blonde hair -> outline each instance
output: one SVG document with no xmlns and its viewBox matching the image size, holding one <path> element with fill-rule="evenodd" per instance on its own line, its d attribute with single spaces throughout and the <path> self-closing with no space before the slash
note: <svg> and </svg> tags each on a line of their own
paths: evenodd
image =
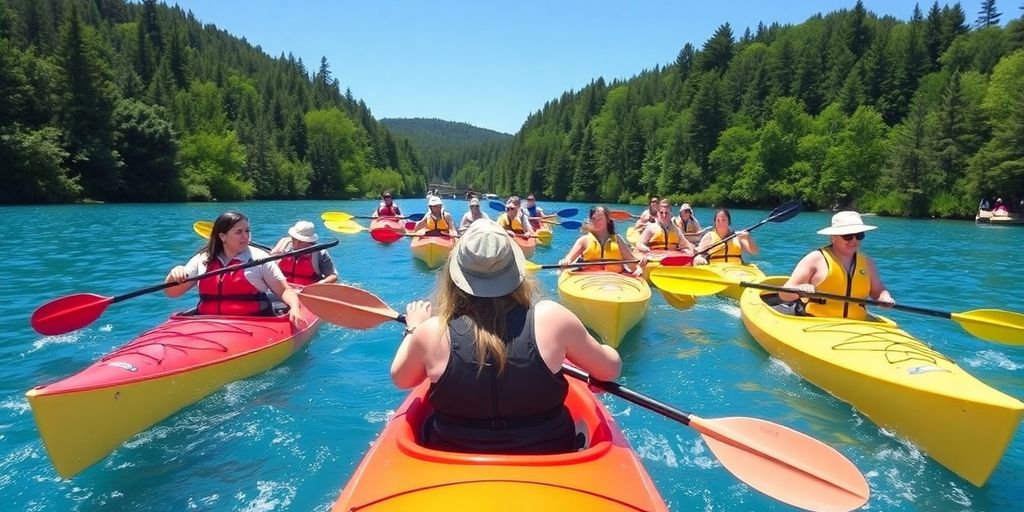
<svg viewBox="0 0 1024 512">
<path fill-rule="evenodd" d="M 517 288 L 505 296 L 490 298 L 474 296 L 457 287 L 451 278 L 446 264 L 440 273 L 436 298 L 436 309 L 442 336 L 448 331 L 449 323 L 454 319 L 465 316 L 470 320 L 474 327 L 475 353 L 478 363 L 478 375 L 482 373 L 489 354 L 497 364 L 499 375 L 506 369 L 507 357 L 504 339 L 507 333 L 506 320 L 508 313 L 519 307 L 529 308 L 536 299 L 537 287 L 531 276 L 527 275 Z"/>
</svg>

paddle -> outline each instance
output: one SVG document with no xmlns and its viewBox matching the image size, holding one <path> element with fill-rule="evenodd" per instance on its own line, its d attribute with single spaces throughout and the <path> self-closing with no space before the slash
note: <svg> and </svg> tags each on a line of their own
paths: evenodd
<svg viewBox="0 0 1024 512">
<path fill-rule="evenodd" d="M 634 219 L 639 219 L 641 215 L 635 215 L 629 212 L 622 210 L 609 210 L 609 215 L 613 220 L 620 221 L 626 221 Z"/>
<path fill-rule="evenodd" d="M 654 269 L 650 277 L 657 287 L 676 293 L 695 295 L 711 295 L 722 291 L 731 285 L 738 285 L 742 287 L 797 294 L 803 297 L 833 300 L 859 304 L 886 307 L 906 312 L 948 319 L 956 322 L 967 332 L 981 339 L 1012 345 L 1024 345 L 1024 314 L 998 309 L 980 309 L 963 312 L 949 312 L 899 304 L 890 304 L 868 299 L 862 299 L 824 293 L 805 293 L 799 289 L 727 279 L 708 269 L 695 267 L 681 269 L 677 268 Z"/>
<path fill-rule="evenodd" d="M 556 269 L 578 267 L 597 265 L 608 265 L 638 263 L 640 260 L 633 259 L 627 260 L 621 260 L 609 259 L 605 260 L 588 261 L 571 263 L 564 267 L 558 264 L 538 264 L 528 260 L 526 262 L 526 270 L 530 271 L 534 271 L 546 269 Z M 668 256 L 658 262 L 664 266 L 682 266 L 689 265 L 692 260 L 690 256 Z"/>
<path fill-rule="evenodd" d="M 749 232 L 769 222 L 782 223 L 798 215 L 802 210 L 802 203 L 798 200 L 793 200 L 777 207 L 771 211 L 768 217 L 749 227 L 743 230 Z M 735 232 L 698 253 L 707 256 L 713 248 L 727 243 L 736 236 L 740 232 Z"/>
<path fill-rule="evenodd" d="M 198 221 L 193 224 L 193 229 L 195 233 L 204 238 L 207 239 L 211 236 L 213 228 L 213 222 L 209 221 Z M 259 248 L 269 252 L 273 249 L 267 246 L 252 242 L 250 242 L 250 246 Z"/>
<path fill-rule="evenodd" d="M 343 221 L 333 220 L 329 220 L 324 222 L 324 225 L 330 230 L 338 233 L 347 234 L 356 234 L 369 229 L 352 220 Z"/>
<path fill-rule="evenodd" d="M 288 257 L 314 252 L 338 245 L 338 240 L 332 241 L 239 264 L 226 267 L 186 279 L 182 283 L 174 282 L 160 284 L 113 297 L 106 297 L 89 293 L 80 293 L 67 296 L 48 302 L 35 310 L 31 317 L 31 326 L 39 333 L 45 335 L 56 335 L 68 333 L 86 326 L 99 318 L 109 305 L 185 283 L 259 265 Z"/>
<path fill-rule="evenodd" d="M 738 478 L 760 492 L 788 504 L 809 510 L 853 510 L 865 504 L 869 496 L 869 488 L 863 476 L 851 462 L 831 447 L 811 437 L 781 425 L 761 419 L 741 417 L 706 419 L 676 409 L 616 383 L 596 380 L 574 366 L 562 365 L 563 373 L 630 402 L 697 430 L 723 466 Z M 339 284 L 313 284 L 299 292 L 300 301 L 312 312 L 330 323 L 356 329 L 368 329 L 388 321 L 405 322 L 405 317 L 392 309 L 370 292 Z"/>
<path fill-rule="evenodd" d="M 534 217 L 529 217 L 532 219 L 541 219 L 557 217 L 564 218 L 574 217 L 579 214 L 579 208 L 566 208 L 558 211 L 553 214 L 545 214 L 544 216 Z M 488 206 L 493 210 L 500 212 L 504 212 L 506 208 L 505 204 L 497 201 L 489 201 Z"/>
<path fill-rule="evenodd" d="M 357 216 L 344 212 L 337 212 L 329 211 L 321 214 L 321 219 L 325 221 L 347 221 L 353 219 L 371 219 L 376 218 L 371 216 Z M 422 219 L 425 215 L 424 213 L 416 213 L 406 216 L 390 217 L 396 219 L 403 219 L 417 222 Z"/>
<path fill-rule="evenodd" d="M 388 228 L 377 228 L 370 231 L 370 236 L 375 240 L 382 243 L 393 243 L 404 237 L 427 236 L 432 236 L 458 238 L 447 234 L 441 234 L 425 235 L 421 233 L 399 233 Z"/>
</svg>

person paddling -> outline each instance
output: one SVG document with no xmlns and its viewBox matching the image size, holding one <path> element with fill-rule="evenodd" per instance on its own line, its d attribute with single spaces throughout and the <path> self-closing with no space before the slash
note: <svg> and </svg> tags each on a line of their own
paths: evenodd
<svg viewBox="0 0 1024 512">
<path fill-rule="evenodd" d="M 402 216 L 401 208 L 395 202 L 394 204 L 392 194 L 390 190 L 385 190 L 381 195 L 381 202 L 376 210 L 372 214 L 372 218 L 383 217 L 398 217 Z"/>
<path fill-rule="evenodd" d="M 414 226 L 414 231 L 426 229 L 425 236 L 445 236 L 456 237 L 457 235 L 454 222 L 450 213 L 443 208 L 443 202 L 440 197 L 433 195 L 428 199 L 428 213 Z"/>
<path fill-rule="evenodd" d="M 289 307 L 289 316 L 294 326 L 300 326 L 305 324 L 297 295 L 288 284 L 283 274 L 273 261 L 260 265 L 198 280 L 200 300 L 196 310 L 199 315 L 233 315 L 266 316 L 273 315 L 273 306 L 267 293 L 272 292 Z M 206 247 L 189 260 L 188 264 L 173 267 L 165 278 L 166 283 L 177 282 L 182 284 L 165 289 L 166 295 L 173 298 L 181 296 L 194 286 L 196 282 L 180 283 L 186 279 L 225 267 L 267 257 L 266 252 L 248 245 L 252 242 L 249 219 L 241 212 L 229 211 L 220 215 L 215 221 Z"/>
<path fill-rule="evenodd" d="M 474 222 L 481 219 L 490 219 L 486 212 L 481 211 L 479 199 L 474 197 L 469 200 L 469 210 L 465 213 L 460 222 L 459 231 L 464 232 Z"/>
<path fill-rule="evenodd" d="M 673 223 L 671 217 L 671 206 L 668 200 L 660 200 L 657 215 L 655 222 L 647 224 L 636 245 L 638 252 L 647 253 L 654 249 L 684 251 L 692 255 L 694 248 L 678 226 Z"/>
<path fill-rule="evenodd" d="M 325 248 L 315 253 L 307 253 L 278 260 L 278 266 L 289 283 L 296 285 L 307 285 L 317 283 L 332 283 L 337 281 L 338 277 L 332 257 Z M 271 254 L 279 254 L 312 246 L 319 240 L 313 222 L 301 220 L 288 230 L 289 236 L 281 239 L 271 251 Z"/>
<path fill-rule="evenodd" d="M 534 231 L 541 229 L 541 220 L 545 214 L 544 210 L 536 204 L 536 198 L 534 193 L 529 193 L 526 198 L 526 205 L 524 209 L 529 220 L 530 224 Z"/>
<path fill-rule="evenodd" d="M 638 259 L 630 249 L 627 242 L 615 232 L 614 222 L 610 216 L 607 208 L 603 206 L 595 206 L 590 209 L 589 216 L 589 221 L 586 226 L 587 233 L 579 237 L 567 254 L 558 262 L 563 267 L 575 262 L 580 258 L 584 261 L 596 261 L 610 259 L 632 260 Z M 624 272 L 639 277 L 643 275 L 643 265 L 646 260 L 646 255 L 642 256 L 640 264 L 632 265 L 615 264 L 600 266 L 589 266 L 586 270 L 602 270 L 614 272 Z"/>
<path fill-rule="evenodd" d="M 818 235 L 829 235 L 831 243 L 806 255 L 795 267 L 790 278 L 783 286 L 790 288 L 798 288 L 806 293 L 825 293 L 861 299 L 870 298 L 880 302 L 895 304 L 894 300 L 882 281 L 873 260 L 861 252 L 860 248 L 866 232 L 876 229 L 876 226 L 864 224 L 859 213 L 852 211 L 843 211 L 833 215 L 830 226 L 817 231 Z M 812 316 L 847 318 L 866 321 L 868 314 L 864 305 L 832 300 L 807 302 L 805 313 Z M 794 301 L 800 298 L 798 294 L 781 292 L 778 297 L 785 301 Z"/>
<path fill-rule="evenodd" d="M 526 274 L 524 254 L 500 225 L 490 220 L 477 220 L 466 232 L 439 275 L 435 309 L 428 301 L 415 301 L 406 306 L 406 333 L 391 365 L 391 379 L 399 388 L 411 388 L 428 379 L 432 384 L 427 398 L 435 410 L 420 432 L 422 443 L 429 448 L 472 453 L 537 454 L 572 452 L 578 448 L 574 423 L 564 403 L 569 388 L 560 366 L 567 360 L 585 370 L 595 379 L 612 380 L 619 375 L 622 361 L 614 348 L 597 343 L 577 317 L 559 303 L 537 299 L 537 286 Z"/>
<path fill-rule="evenodd" d="M 673 223 L 682 231 L 687 240 L 693 244 L 698 244 L 703 235 L 703 230 L 699 222 L 695 216 L 691 205 L 687 203 L 683 203 L 679 209 L 678 216 L 673 219 Z"/>
<path fill-rule="evenodd" d="M 498 216 L 497 223 L 503 227 L 510 236 L 518 236 L 527 238 L 535 233 L 530 223 L 520 208 L 521 200 L 516 196 L 512 196 L 506 202 L 506 211 Z"/>
<path fill-rule="evenodd" d="M 717 211 L 714 218 L 714 229 L 704 235 L 697 249 L 698 254 L 694 259 L 694 264 L 699 265 L 718 262 L 743 264 L 742 256 L 744 252 L 753 255 L 758 255 L 759 247 L 747 231 L 732 232 L 731 227 L 731 214 L 728 209 L 722 208 Z M 723 240 L 735 234 L 727 243 L 718 245 L 706 257 L 703 253 Z"/>
<path fill-rule="evenodd" d="M 648 209 L 642 212 L 634 226 L 635 230 L 642 233 L 649 223 L 653 223 L 657 221 L 657 215 L 660 201 L 658 196 L 651 196 L 648 206 Z"/>
</svg>

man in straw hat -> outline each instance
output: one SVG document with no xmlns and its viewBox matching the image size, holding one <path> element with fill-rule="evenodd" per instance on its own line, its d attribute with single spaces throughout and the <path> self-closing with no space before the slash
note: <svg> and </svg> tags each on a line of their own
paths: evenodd
<svg viewBox="0 0 1024 512">
<path fill-rule="evenodd" d="M 830 226 L 817 231 L 818 234 L 830 236 L 831 243 L 806 255 L 798 264 L 784 287 L 800 288 L 805 293 L 819 292 L 862 299 L 871 298 L 880 302 L 895 304 L 894 300 L 881 280 L 873 260 L 859 251 L 866 232 L 876 229 L 876 226 L 864 224 L 859 213 L 852 211 L 843 211 L 835 214 L 832 218 Z M 866 309 L 863 305 L 840 301 L 824 300 L 812 300 L 806 306 L 806 313 L 813 316 L 844 318 L 863 320 L 868 318 Z M 798 300 L 799 295 L 790 293 L 780 293 L 779 298 L 788 301 Z"/>
<path fill-rule="evenodd" d="M 393 382 L 400 388 L 412 388 L 426 379 L 433 383 L 428 398 L 436 412 L 423 424 L 423 444 L 430 448 L 468 452 L 536 454 L 572 452 L 576 449 L 574 423 L 564 403 L 569 388 L 560 367 L 567 358 L 599 380 L 612 380 L 620 374 L 621 360 L 614 348 L 597 343 L 576 316 L 560 304 L 546 300 L 537 301 L 537 287 L 526 274 L 524 254 L 499 224 L 484 218 L 473 223 L 449 257 L 446 267 L 439 274 L 436 300 L 436 317 L 429 302 L 415 301 L 406 307 L 407 330 L 390 369 Z"/>
<path fill-rule="evenodd" d="M 456 227 L 451 214 L 443 208 L 443 202 L 439 196 L 431 195 L 428 200 L 428 211 L 424 217 L 415 225 L 414 231 L 425 229 L 425 235 L 430 236 L 439 236 L 446 235 L 452 237 L 457 237 Z"/>
<path fill-rule="evenodd" d="M 317 283 L 332 283 L 338 280 L 336 269 L 332 258 L 325 248 L 315 253 L 310 253 L 278 260 L 277 264 L 289 283 L 296 285 L 307 285 Z M 277 254 L 305 248 L 313 245 L 319 240 L 313 223 L 305 220 L 300 220 L 288 230 L 289 236 L 280 239 L 270 253 Z"/>
</svg>

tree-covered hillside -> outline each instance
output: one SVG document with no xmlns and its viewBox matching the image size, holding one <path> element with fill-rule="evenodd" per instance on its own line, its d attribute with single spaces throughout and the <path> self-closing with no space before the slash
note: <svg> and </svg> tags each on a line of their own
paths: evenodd
<svg viewBox="0 0 1024 512">
<path fill-rule="evenodd" d="M 727 22 L 699 49 L 686 43 L 673 63 L 648 70 L 628 80 L 608 83 L 598 78 L 582 90 L 566 92 L 531 115 L 495 167 L 461 168 L 458 174 L 502 195 L 536 190 L 551 198 L 583 201 L 644 202 L 650 193 L 703 204 L 771 206 L 796 196 L 820 208 L 852 207 L 899 215 L 972 216 L 981 195 L 998 194 L 1020 198 L 1024 191 L 1024 22 L 1018 18 L 1001 27 L 994 0 L 985 0 L 973 25 L 960 5 L 932 5 L 925 13 L 916 8 L 907 21 L 873 15 L 858 1 L 851 9 L 815 16 L 796 26 L 762 25 L 737 36 Z"/>
<path fill-rule="evenodd" d="M 4 185 L 0 190 L 1 203 L 69 202 L 83 200 L 126 201 L 231 200 L 255 198 L 346 197 L 377 194 L 383 187 L 414 196 L 424 193 L 425 171 L 410 144 L 397 140 L 373 118 L 367 105 L 341 90 L 325 59 L 312 75 L 291 55 L 272 58 L 258 48 L 211 25 L 201 23 L 190 13 L 148 0 L 139 5 L 121 0 L 0 0 L 0 159 L 4 168 Z"/>
<path fill-rule="evenodd" d="M 396 134 L 407 137 L 420 156 L 431 181 L 451 182 L 456 188 L 470 188 L 481 189 L 483 182 L 472 183 L 466 178 L 480 176 L 482 169 L 491 169 L 499 157 L 510 145 L 512 135 L 477 127 L 465 123 L 423 118 L 405 119 L 382 118 L 380 122 Z M 455 173 L 461 169 L 461 173 Z"/>
</svg>

